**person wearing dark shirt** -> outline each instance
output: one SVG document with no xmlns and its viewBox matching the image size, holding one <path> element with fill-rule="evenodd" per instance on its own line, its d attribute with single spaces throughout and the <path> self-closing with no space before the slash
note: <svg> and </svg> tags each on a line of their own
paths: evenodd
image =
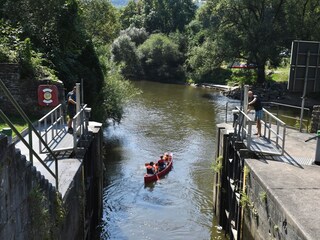
<svg viewBox="0 0 320 240">
<path fill-rule="evenodd" d="M 74 87 L 72 91 L 70 91 L 67 95 L 67 105 L 68 123 L 68 133 L 72 134 L 73 132 L 72 123 L 74 115 L 75 117 L 76 109 L 76 87 Z"/>
<path fill-rule="evenodd" d="M 261 131 L 261 119 L 263 118 L 263 114 L 262 105 L 260 98 L 256 95 L 254 95 L 252 91 L 249 91 L 248 93 L 248 97 L 249 101 L 248 106 L 249 111 L 252 109 L 250 108 L 254 108 L 255 112 L 255 118 L 257 129 L 257 133 L 253 134 L 255 135 L 258 135 L 260 137 L 262 136 Z"/>
</svg>

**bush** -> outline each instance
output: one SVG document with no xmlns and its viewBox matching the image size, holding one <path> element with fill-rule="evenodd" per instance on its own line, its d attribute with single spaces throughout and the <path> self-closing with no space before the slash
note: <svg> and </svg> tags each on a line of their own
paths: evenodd
<svg viewBox="0 0 320 240">
<path fill-rule="evenodd" d="M 99 108 L 95 108 L 95 115 L 98 116 L 98 120 L 104 122 L 108 119 L 111 119 L 115 123 L 120 123 L 123 116 L 125 103 L 136 94 L 139 94 L 139 91 L 127 80 L 117 71 L 113 70 L 108 73 L 104 83 L 104 87 L 100 93 L 98 102 L 102 103 Z"/>
<path fill-rule="evenodd" d="M 143 44 L 138 47 L 138 52 L 145 75 L 146 80 L 152 80 L 166 82 L 176 82 L 184 80 L 184 71 L 182 66 L 183 60 L 183 54 L 179 50 L 178 44 L 172 42 L 171 39 L 163 34 L 152 34 Z"/>
<path fill-rule="evenodd" d="M 257 74 L 255 70 L 251 69 L 233 69 L 230 77 L 227 81 L 228 85 L 237 85 L 235 84 L 242 85 L 254 85 L 254 82 L 255 84 L 257 78 Z"/>
</svg>

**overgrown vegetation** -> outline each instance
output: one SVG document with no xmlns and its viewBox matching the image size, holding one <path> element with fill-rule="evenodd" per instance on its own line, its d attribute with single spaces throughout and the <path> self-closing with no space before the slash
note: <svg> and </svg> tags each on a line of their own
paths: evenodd
<svg viewBox="0 0 320 240">
<path fill-rule="evenodd" d="M 222 164 L 223 156 L 218 156 L 220 157 L 216 157 L 218 158 L 212 163 L 211 168 L 215 173 L 219 173 L 221 170 L 223 166 Z"/>
<path fill-rule="evenodd" d="M 48 199 L 43 190 L 39 187 L 41 186 L 37 185 L 29 192 L 28 202 L 30 217 L 31 217 L 30 222 L 31 226 L 29 235 L 31 239 L 56 239 L 59 235 L 59 231 L 58 231 L 64 222 L 66 215 L 66 211 L 61 197 L 59 193 L 56 193 L 55 198 L 53 202 L 52 208 L 50 213 L 50 204 Z"/>
<path fill-rule="evenodd" d="M 68 90 L 76 83 L 84 80 L 84 94 L 85 102 L 92 106 L 104 106 L 108 108 L 93 107 L 93 118 L 104 122 L 109 117 L 118 122 L 123 113 L 123 105 L 127 95 L 132 95 L 132 87 L 127 88 L 129 92 L 113 89 L 107 90 L 121 95 L 112 95 L 114 99 L 104 95 L 106 88 L 116 87 L 115 80 L 121 85 L 125 79 L 141 79 L 171 82 L 188 82 L 201 83 L 206 82 L 224 84 L 262 84 L 267 80 L 283 81 L 287 79 L 285 64 L 287 57 L 282 54 L 290 49 L 292 40 L 297 39 L 316 41 L 320 39 L 320 26 L 317 18 L 320 8 L 320 2 L 316 0 L 303 1 L 303 5 L 298 1 L 290 0 L 286 1 L 276 0 L 256 1 L 236 0 L 209 0 L 199 8 L 190 0 L 162 0 L 130 0 L 127 6 L 117 9 L 107 0 L 60 0 L 56 1 L 32 0 L 0 0 L 0 62 L 13 62 L 21 64 L 23 77 L 36 79 L 49 78 L 62 80 Z M 235 70 L 225 67 L 235 61 L 251 64 L 257 68 L 251 70 Z M 266 77 L 266 68 L 275 68 L 274 74 Z M 110 112 L 110 106 L 116 107 Z"/>
<path fill-rule="evenodd" d="M 51 226 L 50 216 L 48 208 L 48 201 L 46 197 L 42 191 L 41 190 L 39 186 L 35 186 L 32 190 L 29 195 L 28 203 L 29 205 L 31 220 L 31 225 L 30 232 L 31 238 L 36 239 L 50 239 L 50 230 Z"/>
</svg>

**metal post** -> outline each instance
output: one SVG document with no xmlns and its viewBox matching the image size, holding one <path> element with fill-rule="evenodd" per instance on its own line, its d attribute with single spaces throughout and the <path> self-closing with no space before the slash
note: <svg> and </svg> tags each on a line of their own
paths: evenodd
<svg viewBox="0 0 320 240">
<path fill-rule="evenodd" d="M 302 132 L 302 128 L 303 118 L 304 111 L 305 99 L 307 87 L 308 75 L 309 62 L 310 56 L 310 51 L 308 51 L 307 55 L 306 70 L 304 82 L 304 88 L 302 98 L 301 108 L 300 123 L 299 131 Z"/>
<path fill-rule="evenodd" d="M 81 79 L 81 87 L 82 85 L 81 92 L 81 106 L 85 105 L 84 104 L 84 93 L 83 92 L 84 90 L 83 85 L 84 87 L 83 83 L 83 79 Z"/>
<path fill-rule="evenodd" d="M 81 97 L 80 94 L 80 83 L 76 83 L 76 115 L 80 110 Z M 80 126 L 80 120 L 78 116 L 77 119 L 77 126 Z M 73 130 L 77 132 L 77 129 L 75 129 Z"/>
<path fill-rule="evenodd" d="M 243 111 L 246 115 L 247 114 L 248 106 L 248 95 L 249 87 L 250 86 L 246 85 L 244 87 L 244 93 L 243 97 L 244 95 L 243 104 Z"/>
<path fill-rule="evenodd" d="M 313 162 L 317 165 L 320 165 L 320 130 L 318 130 L 317 133 L 317 140 L 316 147 L 315 162 Z"/>
</svg>

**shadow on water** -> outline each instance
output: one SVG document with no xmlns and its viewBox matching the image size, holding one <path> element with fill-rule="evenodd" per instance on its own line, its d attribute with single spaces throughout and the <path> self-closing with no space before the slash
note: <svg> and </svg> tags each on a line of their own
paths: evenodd
<svg viewBox="0 0 320 240">
<path fill-rule="evenodd" d="M 126 115 L 121 125 L 111 126 L 105 130 L 105 169 L 104 208 L 101 229 L 101 239 L 110 239 L 123 240 L 148 239 L 152 240 L 163 239 L 204 239 L 225 239 L 224 233 L 219 230 L 213 214 L 212 191 L 213 173 L 210 167 L 215 155 L 214 151 L 216 134 L 215 123 L 220 120 L 225 99 L 212 90 L 191 88 L 186 86 L 145 82 L 139 82 L 134 84 L 144 92 L 131 102 L 126 109 Z M 156 182 L 144 185 L 145 162 L 155 161 L 166 151 L 174 153 L 174 168 L 163 178 Z M 209 99 L 202 96 L 206 94 L 213 95 Z"/>
</svg>

